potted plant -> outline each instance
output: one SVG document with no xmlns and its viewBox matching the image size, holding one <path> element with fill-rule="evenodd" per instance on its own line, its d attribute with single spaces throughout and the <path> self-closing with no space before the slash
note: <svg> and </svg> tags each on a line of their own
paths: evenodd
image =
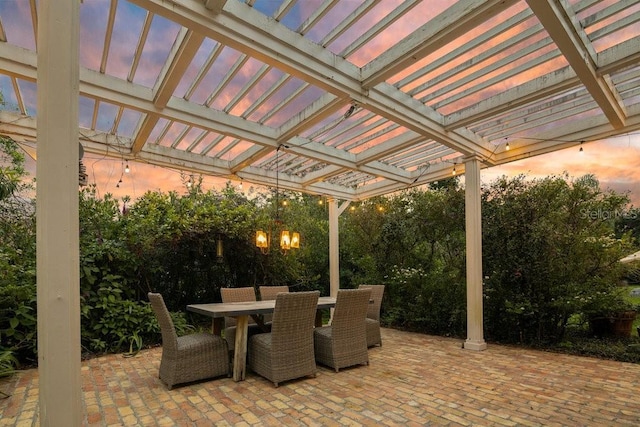
<svg viewBox="0 0 640 427">
<path fill-rule="evenodd" d="M 627 310 L 618 312 L 613 314 L 611 318 L 612 322 L 613 335 L 620 337 L 630 337 L 631 335 L 632 327 L 637 315 L 637 311 L 633 309 L 629 309 Z"/>
<path fill-rule="evenodd" d="M 596 292 L 590 298 L 589 304 L 586 305 L 584 311 L 588 320 L 591 333 L 597 336 L 605 336 L 628 337 L 631 335 L 632 326 L 637 316 L 637 310 L 635 306 L 625 298 L 623 289 L 618 288 L 608 292 Z"/>
</svg>

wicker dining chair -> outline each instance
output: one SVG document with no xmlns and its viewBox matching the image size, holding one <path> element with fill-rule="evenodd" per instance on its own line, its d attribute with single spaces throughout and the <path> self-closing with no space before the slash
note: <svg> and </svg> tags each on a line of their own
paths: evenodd
<svg viewBox="0 0 640 427">
<path fill-rule="evenodd" d="M 209 333 L 197 333 L 181 336 L 177 336 L 174 323 L 160 293 L 147 293 L 161 330 L 162 340 L 162 353 L 159 371 L 159 377 L 167 386 L 170 391 L 174 385 L 212 378 L 230 374 L 229 354 L 227 344 L 223 338 Z"/>
<path fill-rule="evenodd" d="M 314 332 L 315 352 L 316 362 L 334 368 L 338 373 L 339 369 L 359 364 L 369 365 L 365 320 L 371 295 L 371 289 L 350 289 L 348 290 L 338 290 L 334 312 L 331 325 L 315 328 Z"/>
<path fill-rule="evenodd" d="M 271 381 L 277 387 L 281 382 L 307 376 L 315 376 L 317 371 L 314 354 L 314 338 L 313 334 L 315 317 L 319 295 L 319 291 L 279 293 L 276 298 L 271 333 L 258 334 L 250 337 L 248 345 L 248 365 L 256 373 Z"/>
<path fill-rule="evenodd" d="M 239 288 L 220 288 L 222 303 L 256 301 L 256 295 L 254 287 L 241 287 Z M 234 317 L 228 316 L 224 318 L 225 324 L 224 335 L 231 352 L 235 351 L 236 320 Z M 260 328 L 252 317 L 249 317 L 248 334 L 251 335 L 257 333 L 262 332 Z"/>
<path fill-rule="evenodd" d="M 367 346 L 372 347 L 376 345 L 382 346 L 382 343 L 380 327 L 380 313 L 385 285 L 360 285 L 359 288 L 371 289 L 371 300 L 367 312 L 367 317 L 365 321 L 367 338 Z"/>
<path fill-rule="evenodd" d="M 275 300 L 278 293 L 284 292 L 285 293 L 289 293 L 289 287 L 285 285 L 280 286 L 260 286 L 259 291 L 261 300 Z M 265 324 L 269 324 L 272 320 L 273 315 L 269 313 L 263 315 L 263 317 Z"/>
</svg>

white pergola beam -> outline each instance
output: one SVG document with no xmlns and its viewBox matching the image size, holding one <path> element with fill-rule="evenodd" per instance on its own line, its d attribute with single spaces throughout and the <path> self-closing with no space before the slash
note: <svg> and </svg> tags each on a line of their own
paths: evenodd
<svg viewBox="0 0 640 427">
<path fill-rule="evenodd" d="M 442 126 L 443 117 L 423 105 L 419 114 L 412 110 L 414 99 L 390 86 L 382 83 L 383 89 L 375 93 L 362 88 L 360 72 L 355 66 L 320 46 L 303 39 L 282 25 L 239 2 L 228 3 L 221 15 L 209 16 L 196 0 L 175 0 L 170 4 L 156 0 L 130 0 L 142 7 L 264 62 L 276 67 L 340 98 L 351 99 L 360 105 L 390 120 L 403 123 L 406 127 L 466 154 L 479 153 L 485 157 L 490 147 L 471 133 L 444 132 Z M 411 116 L 401 115 L 399 111 L 412 111 Z M 388 96 L 389 91 L 398 92 L 392 96 Z"/>
<path fill-rule="evenodd" d="M 327 93 L 308 107 L 282 125 L 278 130 L 279 134 L 277 138 L 279 142 L 283 143 L 296 136 L 330 116 L 334 114 L 341 109 L 344 108 L 345 100 L 338 98 L 331 94 Z"/>
<path fill-rule="evenodd" d="M 579 80 L 571 68 L 567 67 L 552 73 L 541 77 L 503 92 L 479 102 L 470 107 L 451 114 L 445 120 L 445 129 L 453 129 L 470 125 L 479 121 L 493 117 L 521 106 L 526 105 L 575 87 L 579 84 Z"/>
<path fill-rule="evenodd" d="M 221 13 L 227 1 L 228 0 L 204 0 L 204 4 L 206 9 L 210 10 L 212 13 L 216 14 Z"/>
<path fill-rule="evenodd" d="M 365 66 L 362 70 L 362 85 L 366 88 L 370 88 L 386 80 L 406 68 L 410 67 L 418 60 L 439 49 L 448 43 L 467 33 L 469 28 L 478 25 L 515 4 L 518 0 L 466 0 L 454 4 L 437 17 L 431 20 Z"/>
<path fill-rule="evenodd" d="M 280 145 L 278 130 L 202 106 L 194 104 L 180 98 L 171 97 L 163 109 L 157 107 L 157 100 L 152 90 L 139 85 L 104 75 L 88 69 L 80 69 L 81 78 L 80 91 L 87 96 L 105 100 L 114 104 L 127 106 L 147 114 L 138 130 L 138 136 L 132 146 L 132 154 L 136 155 L 142 151 L 144 144 L 160 117 L 243 139 L 268 148 L 264 151 L 257 149 L 260 158 Z M 353 170 L 362 170 L 362 166 L 356 164 L 356 155 L 292 135 L 288 140 L 288 147 L 284 150 L 315 160 Z M 0 55 L 0 66 L 13 69 L 17 73 L 21 73 L 20 78 L 35 79 L 35 66 L 31 66 L 33 53 L 20 48 L 0 45 L 0 54 L 4 48 L 9 51 L 9 55 Z M 384 172 L 387 177 L 396 176 L 400 182 L 406 181 L 406 172 L 400 169 L 392 173 L 392 168 L 386 168 Z M 24 63 L 7 60 L 12 52 L 17 54 L 13 56 L 22 59 Z M 389 147 L 388 153 L 396 152 L 398 147 Z M 241 171 L 237 164 L 233 172 Z M 246 164 L 247 158 L 241 164 Z M 253 161 L 258 157 L 252 156 Z"/>
<path fill-rule="evenodd" d="M 167 104 L 174 92 L 184 74 L 194 58 L 204 39 L 202 35 L 196 34 L 183 28 L 180 32 L 174 44 L 164 67 L 159 76 L 154 92 L 154 106 L 159 109 L 163 109 Z M 159 120 L 159 115 L 152 113 L 142 119 L 134 142 L 131 151 L 134 155 L 140 151 L 147 142 L 150 135 Z"/>
<path fill-rule="evenodd" d="M 590 44 L 582 41 L 587 38 L 583 30 L 572 22 L 577 20 L 569 14 L 568 10 L 555 0 L 527 0 L 528 5 L 534 12 L 567 60 L 614 128 L 618 129 L 624 127 L 626 116 L 624 108 L 614 87 L 605 79 L 598 76 L 595 59 L 589 48 Z"/>
</svg>

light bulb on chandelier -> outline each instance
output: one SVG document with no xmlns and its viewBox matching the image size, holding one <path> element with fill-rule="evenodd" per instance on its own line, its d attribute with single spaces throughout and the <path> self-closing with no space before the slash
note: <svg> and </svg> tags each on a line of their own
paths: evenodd
<svg viewBox="0 0 640 427">
<path fill-rule="evenodd" d="M 280 250 L 285 254 L 291 249 L 299 249 L 301 239 L 299 233 L 294 231 L 291 232 L 285 227 L 280 219 L 279 213 L 280 209 L 279 192 L 279 151 L 282 145 L 279 145 L 276 151 L 276 177 L 275 200 L 274 206 L 276 210 L 275 219 L 271 221 L 270 227 L 268 231 L 261 230 L 257 230 L 256 233 L 255 243 L 257 248 L 265 255 L 269 253 L 271 244 L 272 226 L 275 225 L 276 230 L 280 230 L 279 237 Z M 288 205 L 288 201 L 283 199 L 282 206 L 285 207 Z"/>
</svg>

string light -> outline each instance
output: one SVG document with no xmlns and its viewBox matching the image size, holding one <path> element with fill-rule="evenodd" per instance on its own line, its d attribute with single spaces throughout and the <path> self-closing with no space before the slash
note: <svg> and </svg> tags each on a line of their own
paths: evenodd
<svg viewBox="0 0 640 427">
<path fill-rule="evenodd" d="M 580 144 L 579 153 L 582 154 L 584 153 L 583 146 L 582 148 L 583 141 L 581 141 Z"/>
<path fill-rule="evenodd" d="M 456 167 L 455 162 L 452 170 L 452 175 L 456 175 Z"/>
<path fill-rule="evenodd" d="M 128 164 L 128 161 L 125 166 L 124 172 L 128 174 L 129 172 L 130 174 L 130 168 Z"/>
<path fill-rule="evenodd" d="M 510 150 L 510 146 L 508 142 L 507 141 L 505 148 L 506 151 L 509 151 Z"/>
</svg>

